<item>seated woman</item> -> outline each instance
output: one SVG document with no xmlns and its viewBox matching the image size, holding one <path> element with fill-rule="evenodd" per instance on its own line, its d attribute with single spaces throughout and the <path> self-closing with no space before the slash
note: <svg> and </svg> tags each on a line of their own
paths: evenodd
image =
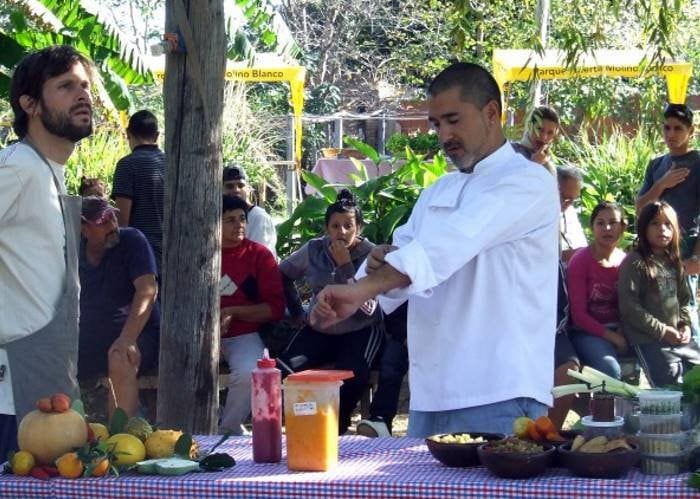
<svg viewBox="0 0 700 499">
<path fill-rule="evenodd" d="M 248 203 L 238 198 L 224 195 L 222 211 L 222 250 L 220 290 L 221 302 L 221 351 L 227 361 L 230 371 L 227 395 L 219 426 L 220 433 L 230 432 L 236 435 L 243 434 L 242 424 L 251 411 L 251 374 L 263 352 L 264 346 L 257 330 L 264 322 L 280 320 L 284 313 L 284 296 L 281 277 L 274 255 L 264 246 L 245 238 Z"/>
<path fill-rule="evenodd" d="M 593 240 L 590 245 L 577 251 L 569 262 L 567 278 L 571 317 L 573 327 L 570 333 L 570 338 L 582 363 L 618 379 L 621 377 L 621 370 L 616 356 L 627 351 L 627 341 L 618 328 L 619 317 L 617 287 L 619 268 L 626 255 L 617 246 L 626 226 L 621 206 L 608 202 L 601 202 L 594 209 L 591 216 L 591 226 L 593 234 Z"/>
<path fill-rule="evenodd" d="M 340 390 L 340 411 L 339 434 L 344 433 L 350 424 L 351 413 L 360 399 L 369 379 L 370 367 L 384 337 L 379 306 L 366 306 L 347 319 L 325 330 L 318 330 L 306 325 L 297 333 L 279 359 L 287 372 L 319 367 L 331 361 L 335 369 L 353 370 L 354 377 L 345 381 Z M 295 282 L 304 278 L 313 290 L 312 307 L 317 293 L 329 284 L 347 283 L 375 245 L 360 236 L 362 216 L 353 195 L 344 188 L 338 195 L 336 201 L 327 208 L 325 216 L 326 234 L 309 241 L 280 263 L 289 311 L 294 319 L 305 322 L 304 314 Z"/>
</svg>

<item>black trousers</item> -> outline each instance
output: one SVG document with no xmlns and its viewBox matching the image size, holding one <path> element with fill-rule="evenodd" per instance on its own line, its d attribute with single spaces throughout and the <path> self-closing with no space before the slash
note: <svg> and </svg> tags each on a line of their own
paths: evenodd
<svg viewBox="0 0 700 499">
<path fill-rule="evenodd" d="M 8 415 L 0 414 L 0 463 L 4 462 L 7 458 L 10 451 L 18 451 L 17 436 L 17 431 L 18 427 L 15 415 Z"/>
<path fill-rule="evenodd" d="M 383 340 L 383 328 L 378 325 L 339 335 L 332 335 L 321 333 L 308 326 L 300 330 L 279 358 L 283 363 L 295 372 L 307 369 L 319 368 L 330 363 L 334 369 L 353 371 L 354 377 L 344 381 L 340 389 L 339 416 L 339 434 L 344 434 L 350 424 L 352 413 L 360 399 L 369 381 L 370 368 Z M 283 376 L 289 375 L 283 367 Z"/>
</svg>

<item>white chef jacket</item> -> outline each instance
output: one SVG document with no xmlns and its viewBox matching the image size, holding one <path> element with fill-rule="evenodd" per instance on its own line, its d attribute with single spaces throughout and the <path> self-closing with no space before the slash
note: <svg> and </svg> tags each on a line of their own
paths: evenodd
<svg viewBox="0 0 700 499">
<path fill-rule="evenodd" d="M 400 248 L 386 255 L 386 262 L 411 278 L 409 287 L 390 291 L 378 298 L 388 313 L 408 297 L 408 328 L 410 409 L 421 411 L 442 411 L 473 407 L 527 396 L 550 406 L 553 381 L 557 290 L 559 196 L 555 178 L 545 169 L 516 153 L 508 142 L 479 162 L 471 174 L 458 172 L 447 174 L 422 192 L 407 223 L 395 230 L 393 243 Z"/>
</svg>

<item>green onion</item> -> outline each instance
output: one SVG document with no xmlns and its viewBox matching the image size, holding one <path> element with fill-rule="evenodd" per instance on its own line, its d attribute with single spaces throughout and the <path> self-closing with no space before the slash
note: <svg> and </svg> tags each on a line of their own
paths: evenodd
<svg viewBox="0 0 700 499">
<path fill-rule="evenodd" d="M 551 392 L 554 398 L 559 398 L 565 396 L 572 395 L 578 393 L 583 393 L 591 391 L 588 384 L 568 384 L 554 387 Z"/>
<path fill-rule="evenodd" d="M 571 377 L 588 384 L 593 387 L 602 386 L 603 382 L 605 383 L 605 391 L 625 397 L 636 397 L 641 389 L 611 377 L 591 367 L 585 366 L 581 372 L 574 370 L 568 370 L 567 373 Z"/>
</svg>

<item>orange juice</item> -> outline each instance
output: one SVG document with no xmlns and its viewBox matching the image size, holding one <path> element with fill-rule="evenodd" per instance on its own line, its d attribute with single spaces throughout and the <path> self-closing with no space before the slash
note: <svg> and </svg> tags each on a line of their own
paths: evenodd
<svg viewBox="0 0 700 499">
<path fill-rule="evenodd" d="M 323 375 L 318 375 L 319 371 L 306 371 L 289 376 L 284 382 L 284 403 L 288 466 L 289 470 L 310 471 L 325 471 L 336 465 L 338 460 L 338 415 L 340 379 L 347 378 L 349 374 L 345 371 L 323 371 Z"/>
</svg>

